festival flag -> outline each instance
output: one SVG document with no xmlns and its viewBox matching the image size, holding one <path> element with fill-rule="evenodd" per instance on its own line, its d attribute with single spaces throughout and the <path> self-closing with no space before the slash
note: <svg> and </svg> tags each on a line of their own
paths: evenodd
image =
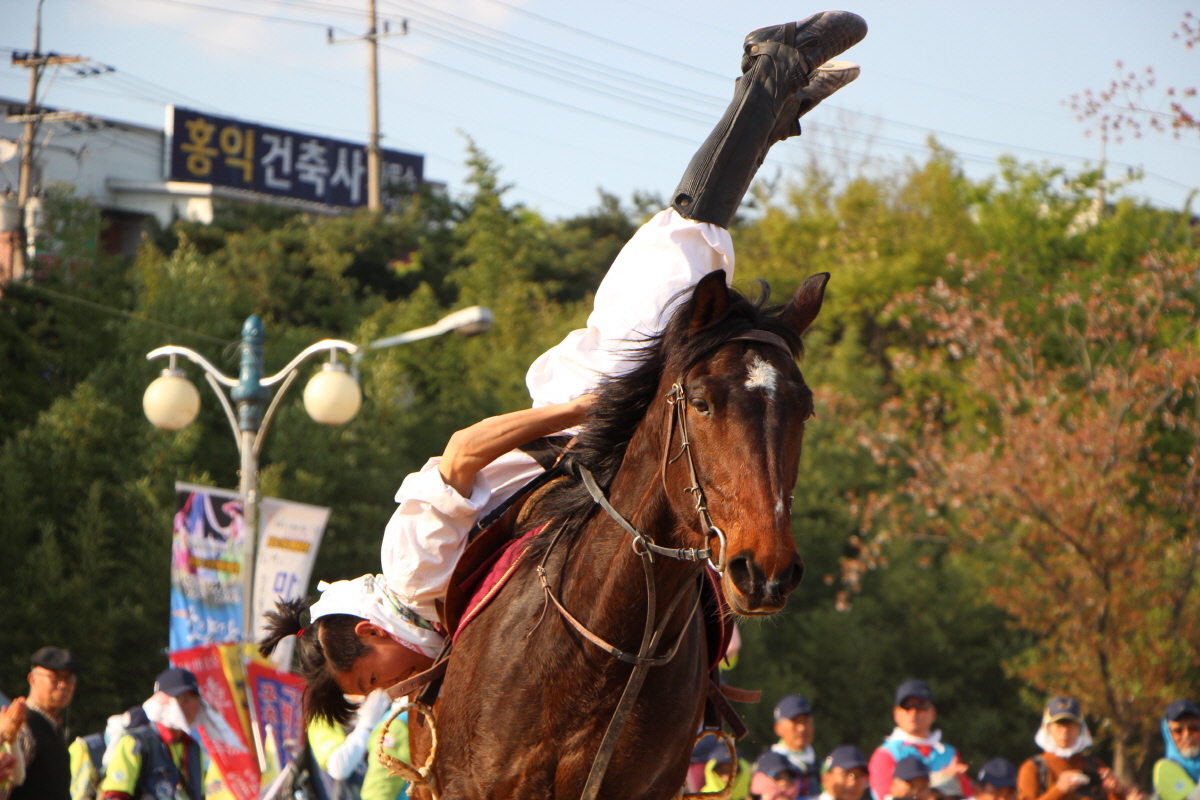
<svg viewBox="0 0 1200 800">
<path fill-rule="evenodd" d="M 236 492 L 182 483 L 176 483 L 176 512 L 173 525 L 171 565 L 171 617 L 169 647 L 171 651 L 185 650 L 199 645 L 242 641 L 243 504 Z"/>
<path fill-rule="evenodd" d="M 257 800 L 261 787 L 261 778 L 255 754 L 244 733 L 235 694 L 226 675 L 224 660 L 215 645 L 203 645 L 196 647 L 169 653 L 172 666 L 188 669 L 196 675 L 203 701 L 216 712 L 200 726 L 200 736 L 205 749 L 221 771 L 225 785 L 237 800 Z"/>
<path fill-rule="evenodd" d="M 259 534 L 255 569 L 254 618 L 256 622 L 255 641 L 261 641 L 264 635 L 264 614 L 274 609 L 278 600 L 290 600 L 303 596 L 306 592 L 326 524 L 330 514 L 329 508 L 265 497 L 259 503 Z M 272 663 L 278 668 L 286 670 L 290 667 L 295 640 L 289 637 L 280 642 L 271 658 Z"/>
<path fill-rule="evenodd" d="M 255 663 L 250 663 L 247 667 L 248 688 L 255 710 L 255 716 L 261 742 L 273 741 L 280 759 L 279 768 L 285 767 L 302 748 L 305 740 L 305 728 L 303 716 L 303 703 L 304 681 L 297 676 Z"/>
<path fill-rule="evenodd" d="M 245 557 L 243 502 L 236 492 L 184 483 L 176 483 L 177 499 L 172 538 L 170 651 L 182 650 L 205 644 L 221 644 L 243 642 L 243 573 Z M 264 612 L 273 609 L 277 599 L 290 600 L 305 594 L 330 510 L 326 508 L 266 497 L 260 499 L 253 607 L 256 622 L 253 641 L 262 641 Z M 271 661 L 279 668 L 289 667 L 295 641 L 288 639 L 282 642 Z"/>
</svg>

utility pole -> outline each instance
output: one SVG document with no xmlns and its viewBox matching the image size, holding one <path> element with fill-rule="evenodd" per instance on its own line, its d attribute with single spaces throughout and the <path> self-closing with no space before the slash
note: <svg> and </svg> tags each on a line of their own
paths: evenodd
<svg viewBox="0 0 1200 800">
<path fill-rule="evenodd" d="M 369 48 L 369 134 L 367 148 L 368 206 L 373 211 L 382 211 L 382 164 L 380 144 L 378 86 L 379 88 L 378 63 L 378 39 L 396 35 L 406 35 L 408 31 L 408 24 L 406 19 L 402 21 L 400 31 L 396 33 L 390 32 L 388 22 L 384 20 L 382 33 L 378 28 L 376 0 L 368 0 L 368 30 L 365 36 L 335 39 L 332 28 L 328 29 L 327 38 L 328 44 L 365 40 Z"/>
<path fill-rule="evenodd" d="M 37 92 L 42 72 L 46 66 L 81 62 L 88 59 L 77 56 L 65 56 L 53 53 L 43 54 L 40 49 L 42 8 L 44 0 L 38 0 L 35 19 L 33 50 L 29 53 L 13 52 L 11 63 L 31 69 L 29 95 L 24 114 L 7 116 L 7 122 L 24 122 L 25 126 L 21 144 L 21 163 L 18 193 L 18 203 L 20 214 L 17 231 L 18 235 L 13 255 L 13 279 L 25 278 L 28 269 L 27 252 L 29 245 L 27 222 L 28 205 L 33 186 L 32 180 L 35 163 L 35 142 L 41 122 L 51 119 L 79 118 L 83 115 L 46 112 L 41 110 L 37 100 Z"/>
</svg>

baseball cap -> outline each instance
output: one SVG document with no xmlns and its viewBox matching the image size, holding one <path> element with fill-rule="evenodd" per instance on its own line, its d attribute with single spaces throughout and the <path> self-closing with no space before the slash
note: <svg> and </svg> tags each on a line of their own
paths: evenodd
<svg viewBox="0 0 1200 800">
<path fill-rule="evenodd" d="M 906 698 L 914 697 L 934 703 L 934 696 L 929 686 L 925 681 L 917 679 L 911 679 L 904 682 L 897 688 L 895 698 L 895 705 L 900 706 Z"/>
<path fill-rule="evenodd" d="M 843 745 L 836 748 L 828 754 L 822 765 L 822 772 L 826 772 L 832 768 L 837 767 L 847 771 L 856 768 L 868 768 L 868 762 L 861 750 L 853 745 Z"/>
<path fill-rule="evenodd" d="M 1067 697 L 1054 697 L 1048 703 L 1045 710 L 1045 722 L 1052 722 L 1067 719 L 1082 723 L 1082 715 L 1080 705 L 1075 699 Z"/>
<path fill-rule="evenodd" d="M 799 715 L 809 715 L 813 714 L 811 705 L 807 699 L 800 695 L 793 694 L 783 697 L 777 704 L 774 710 L 774 718 L 776 722 L 782 719 L 790 719 Z"/>
<path fill-rule="evenodd" d="M 714 761 L 719 765 L 732 763 L 732 758 L 728 747 L 723 744 L 719 743 L 719 745 L 710 755 L 710 761 Z M 741 756 L 739 751 L 737 755 L 740 760 Z"/>
<path fill-rule="evenodd" d="M 977 780 L 978 784 L 985 784 L 997 789 L 1016 786 L 1017 770 L 1011 762 L 1001 756 L 992 759 L 985 764 L 978 774 Z"/>
<path fill-rule="evenodd" d="M 36 651 L 31 658 L 31 666 L 55 671 L 66 670 L 77 674 L 81 672 L 81 666 L 77 659 L 67 650 L 51 646 L 45 646 Z"/>
<path fill-rule="evenodd" d="M 200 693 L 198 682 L 195 675 L 188 670 L 180 668 L 171 668 L 160 673 L 155 680 L 154 691 L 163 693 L 173 697 L 177 697 L 188 692 Z"/>
<path fill-rule="evenodd" d="M 783 755 L 772 751 L 769 751 L 762 754 L 759 758 L 755 766 L 755 770 L 763 773 L 772 778 L 776 778 L 781 773 L 787 771 L 796 774 L 798 769 Z"/>
<path fill-rule="evenodd" d="M 1165 714 L 1166 718 L 1171 721 L 1176 721 L 1184 716 L 1194 716 L 1200 719 L 1200 708 L 1192 701 L 1185 699 L 1177 699 L 1167 706 Z"/>
<path fill-rule="evenodd" d="M 894 777 L 904 781 L 910 781 L 921 778 L 929 779 L 930 773 L 928 765 L 921 759 L 916 756 L 907 756 L 896 763 L 893 775 Z"/>
</svg>

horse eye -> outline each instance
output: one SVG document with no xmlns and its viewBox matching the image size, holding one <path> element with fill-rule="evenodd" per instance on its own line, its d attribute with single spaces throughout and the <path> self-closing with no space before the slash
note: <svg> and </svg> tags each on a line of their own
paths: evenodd
<svg viewBox="0 0 1200 800">
<path fill-rule="evenodd" d="M 709 404 L 703 398 L 692 398 L 690 402 L 693 408 L 698 412 L 702 414 L 707 414 L 710 410 Z"/>
</svg>

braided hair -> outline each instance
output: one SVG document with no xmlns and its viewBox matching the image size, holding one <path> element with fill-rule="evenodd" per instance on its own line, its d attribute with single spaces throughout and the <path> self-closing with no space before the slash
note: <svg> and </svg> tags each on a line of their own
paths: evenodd
<svg viewBox="0 0 1200 800">
<path fill-rule="evenodd" d="M 259 648 L 260 655 L 269 656 L 283 639 L 293 635 L 297 637 L 296 652 L 299 672 L 306 682 L 304 697 L 306 723 L 317 719 L 344 724 L 348 723 L 357 706 L 349 702 L 335 680 L 335 672 L 348 672 L 358 659 L 372 651 L 356 634 L 355 627 L 363 618 L 345 614 L 329 614 L 305 626 L 302 619 L 311 604 L 308 598 L 277 601 L 275 610 L 266 614 L 266 635 Z"/>
</svg>

